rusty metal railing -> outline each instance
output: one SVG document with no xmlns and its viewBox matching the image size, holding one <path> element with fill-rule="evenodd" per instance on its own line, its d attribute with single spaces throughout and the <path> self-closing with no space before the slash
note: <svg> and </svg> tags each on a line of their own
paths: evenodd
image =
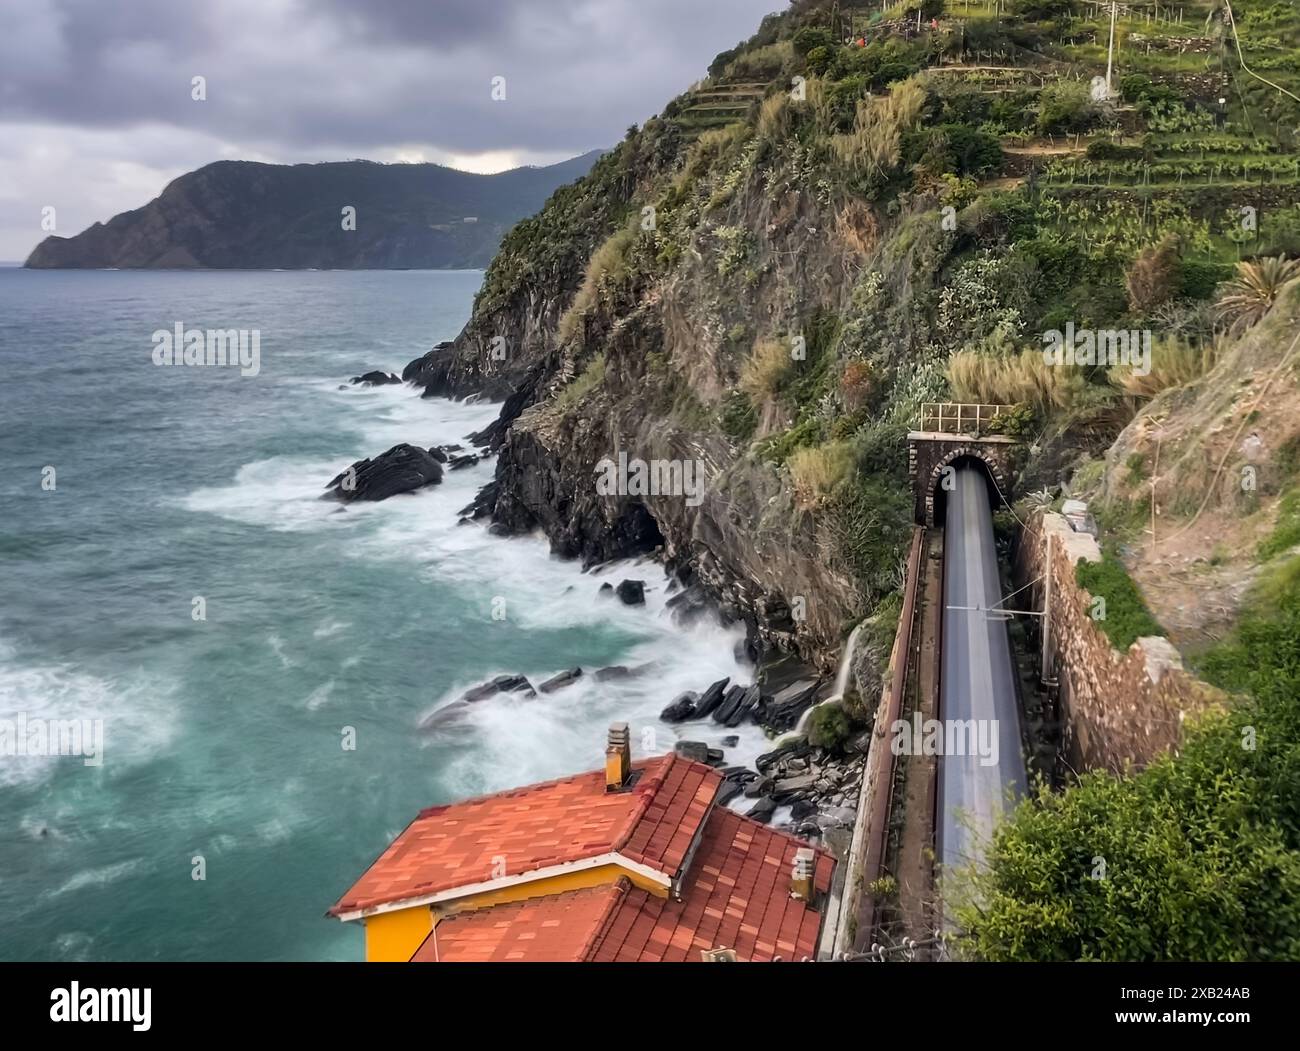
<svg viewBox="0 0 1300 1051">
<path fill-rule="evenodd" d="M 911 639 L 921 572 L 925 529 L 916 525 L 913 532 L 902 611 L 890 658 L 891 680 L 885 688 L 873 730 L 873 738 L 864 779 L 870 782 L 869 814 L 861 873 L 861 895 L 858 902 L 857 942 L 860 948 L 864 939 L 869 939 L 878 922 L 880 904 L 870 888 L 881 876 L 886 849 L 889 815 L 892 802 L 895 761 L 889 742 L 890 729 L 900 716 L 910 660 Z"/>
<path fill-rule="evenodd" d="M 1003 405 L 968 403 L 923 403 L 921 408 L 920 431 L 925 432 L 978 435 L 999 415 L 1008 411 L 1009 406 Z"/>
</svg>

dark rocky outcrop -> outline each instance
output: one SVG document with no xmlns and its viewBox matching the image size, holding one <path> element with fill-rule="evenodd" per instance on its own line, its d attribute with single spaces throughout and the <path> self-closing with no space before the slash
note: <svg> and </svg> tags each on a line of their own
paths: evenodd
<svg viewBox="0 0 1300 1051">
<path fill-rule="evenodd" d="M 583 672 L 582 668 L 576 667 L 559 673 L 541 684 L 537 689 L 542 693 L 550 693 L 573 684 L 582 676 Z"/>
<path fill-rule="evenodd" d="M 482 700 L 500 693 L 522 693 L 528 697 L 536 697 L 536 692 L 527 678 L 521 675 L 501 675 L 488 682 L 472 688 L 462 695 L 461 701 L 474 702 Z"/>
<path fill-rule="evenodd" d="M 759 756 L 754 763 L 760 772 L 765 772 L 770 768 L 789 759 L 800 759 L 809 755 L 813 752 L 813 747 L 807 742 L 806 738 L 800 737 L 781 745 L 771 752 Z"/>
<path fill-rule="evenodd" d="M 476 496 L 473 502 L 460 510 L 459 514 L 474 520 L 479 520 L 490 515 L 492 507 L 496 501 L 499 485 L 495 480 L 484 486 Z M 506 530 L 506 536 L 510 532 Z"/>
<path fill-rule="evenodd" d="M 814 699 L 821 686 L 818 681 L 802 680 L 788 686 L 764 702 L 761 719 L 763 725 L 779 730 L 786 730 L 795 726 L 803 712 L 812 705 Z"/>
<path fill-rule="evenodd" d="M 378 386 L 398 384 L 402 383 L 401 378 L 394 374 L 376 370 L 367 372 L 359 376 L 352 377 L 348 382 L 353 385 L 368 386 Z"/>
<path fill-rule="evenodd" d="M 669 599 L 666 605 L 670 612 L 674 623 L 684 627 L 692 625 L 707 613 L 711 604 L 706 592 L 697 585 L 691 585 Z"/>
<path fill-rule="evenodd" d="M 702 763 L 709 763 L 711 750 L 707 744 L 703 742 L 683 740 L 676 742 L 674 749 L 676 756 Z"/>
<path fill-rule="evenodd" d="M 615 594 L 624 605 L 645 605 L 645 588 L 644 581 L 638 580 L 622 580 L 615 589 Z"/>
<path fill-rule="evenodd" d="M 357 501 L 380 501 L 400 493 L 411 492 L 426 486 L 440 484 L 444 472 L 440 463 L 425 450 L 408 444 L 400 444 L 375 457 L 356 462 L 332 479 L 326 486 L 325 498 L 334 498 L 346 503 Z"/>
<path fill-rule="evenodd" d="M 701 696 L 693 691 L 687 691 L 676 698 L 660 713 L 660 717 L 664 722 L 674 723 L 686 721 L 695 715 L 696 705 Z"/>
<path fill-rule="evenodd" d="M 614 681 L 635 677 L 640 673 L 641 669 L 634 669 L 619 665 L 605 667 L 597 670 L 594 674 L 594 678 L 599 682 Z"/>
<path fill-rule="evenodd" d="M 734 798 L 742 794 L 743 787 L 738 781 L 728 780 L 722 783 L 718 788 L 715 798 L 715 806 L 725 806 Z"/>
<path fill-rule="evenodd" d="M 746 716 L 754 712 L 761 699 L 761 690 L 756 684 L 746 687 L 733 687 L 727 691 L 718 707 L 713 713 L 714 721 L 732 727 L 739 726 Z"/>
<path fill-rule="evenodd" d="M 713 683 L 702 693 L 694 707 L 693 718 L 704 718 L 712 714 L 721 702 L 730 679 L 724 678 Z"/>
</svg>

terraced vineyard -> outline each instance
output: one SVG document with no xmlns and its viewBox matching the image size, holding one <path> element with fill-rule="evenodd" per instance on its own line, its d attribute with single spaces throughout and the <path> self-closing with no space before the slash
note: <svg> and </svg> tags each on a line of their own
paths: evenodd
<svg viewBox="0 0 1300 1051">
<path fill-rule="evenodd" d="M 1081 220 L 1124 231 L 1120 241 L 1130 253 L 1173 226 L 1184 239 L 1185 250 L 1208 264 L 1225 264 L 1253 251 L 1291 249 L 1300 239 L 1300 9 L 1282 0 L 1194 0 L 1182 3 L 1136 0 L 1115 4 L 1113 52 L 1110 56 L 1112 5 L 1104 0 L 924 0 L 919 21 L 916 0 L 886 6 L 843 0 L 827 24 L 844 46 L 810 50 L 809 71 L 836 75 L 867 51 L 880 52 L 873 74 L 842 76 L 830 90 L 877 103 L 892 82 L 920 70 L 929 91 L 944 103 L 942 117 L 997 137 L 1003 163 L 971 173 L 982 186 L 1027 192 L 1049 216 L 1059 216 L 1062 236 L 1073 237 Z M 785 89 L 775 78 L 798 66 L 788 45 L 752 49 L 680 101 L 676 118 L 691 139 L 706 129 L 742 122 L 762 99 Z M 837 71 L 818 52 L 833 52 Z"/>
<path fill-rule="evenodd" d="M 761 101 L 768 86 L 764 83 L 723 82 L 702 87 L 687 94 L 677 120 L 691 139 L 709 128 L 722 127 L 744 119 L 754 105 Z"/>
</svg>

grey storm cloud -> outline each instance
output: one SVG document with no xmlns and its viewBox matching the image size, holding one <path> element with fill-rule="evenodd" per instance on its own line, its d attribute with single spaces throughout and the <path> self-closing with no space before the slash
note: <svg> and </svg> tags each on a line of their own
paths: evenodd
<svg viewBox="0 0 1300 1051">
<path fill-rule="evenodd" d="M 170 0 L 51 0 L 47 4 L 0 0 L 0 120 L 123 129 L 147 122 L 165 123 L 261 148 L 339 145 L 361 155 L 368 149 L 413 141 L 456 153 L 498 150 L 577 152 L 616 140 L 628 123 L 643 119 L 702 74 L 713 54 L 752 33 L 764 13 L 783 6 L 781 0 L 542 0 L 215 0 L 205 3 Z M 207 78 L 207 102 L 191 100 L 190 81 L 197 74 Z M 491 100 L 492 78 L 505 77 L 506 102 Z"/>
<path fill-rule="evenodd" d="M 57 208 L 57 232 L 63 236 L 151 200 L 173 177 L 219 159 L 248 159 L 286 163 L 341 159 L 432 160 L 488 171 L 520 163 L 549 163 L 618 141 L 629 124 L 642 122 L 702 75 L 714 54 L 753 34 L 765 14 L 786 7 L 786 0 L 0 0 L 0 259 L 19 260 L 49 231 L 41 225 L 46 208 Z M 190 97 L 194 76 L 206 78 L 207 100 Z M 506 101 L 491 99 L 495 77 L 505 77 Z"/>
</svg>

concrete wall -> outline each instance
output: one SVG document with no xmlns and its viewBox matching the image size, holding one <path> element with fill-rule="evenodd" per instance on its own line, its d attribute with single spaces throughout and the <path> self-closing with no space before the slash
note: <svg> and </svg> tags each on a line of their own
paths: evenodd
<svg viewBox="0 0 1300 1051">
<path fill-rule="evenodd" d="M 1022 533 L 1016 559 L 1017 587 L 1038 581 L 1019 596 L 1026 608 L 1042 610 L 1047 547 L 1052 549 L 1052 589 L 1050 619 L 1049 665 L 1058 679 L 1066 759 L 1076 771 L 1103 768 L 1118 772 L 1130 763 L 1142 767 L 1162 752 L 1180 748 L 1185 717 L 1221 701 L 1221 694 L 1186 671 L 1176 648 L 1164 637 L 1142 637 L 1123 654 L 1116 649 L 1091 615 L 1093 596 L 1076 583 L 1075 566 L 1079 560 L 1100 561 L 1101 554 L 1096 540 L 1088 534 L 1075 532 L 1063 516 L 1051 512 L 1034 515 Z"/>
</svg>

